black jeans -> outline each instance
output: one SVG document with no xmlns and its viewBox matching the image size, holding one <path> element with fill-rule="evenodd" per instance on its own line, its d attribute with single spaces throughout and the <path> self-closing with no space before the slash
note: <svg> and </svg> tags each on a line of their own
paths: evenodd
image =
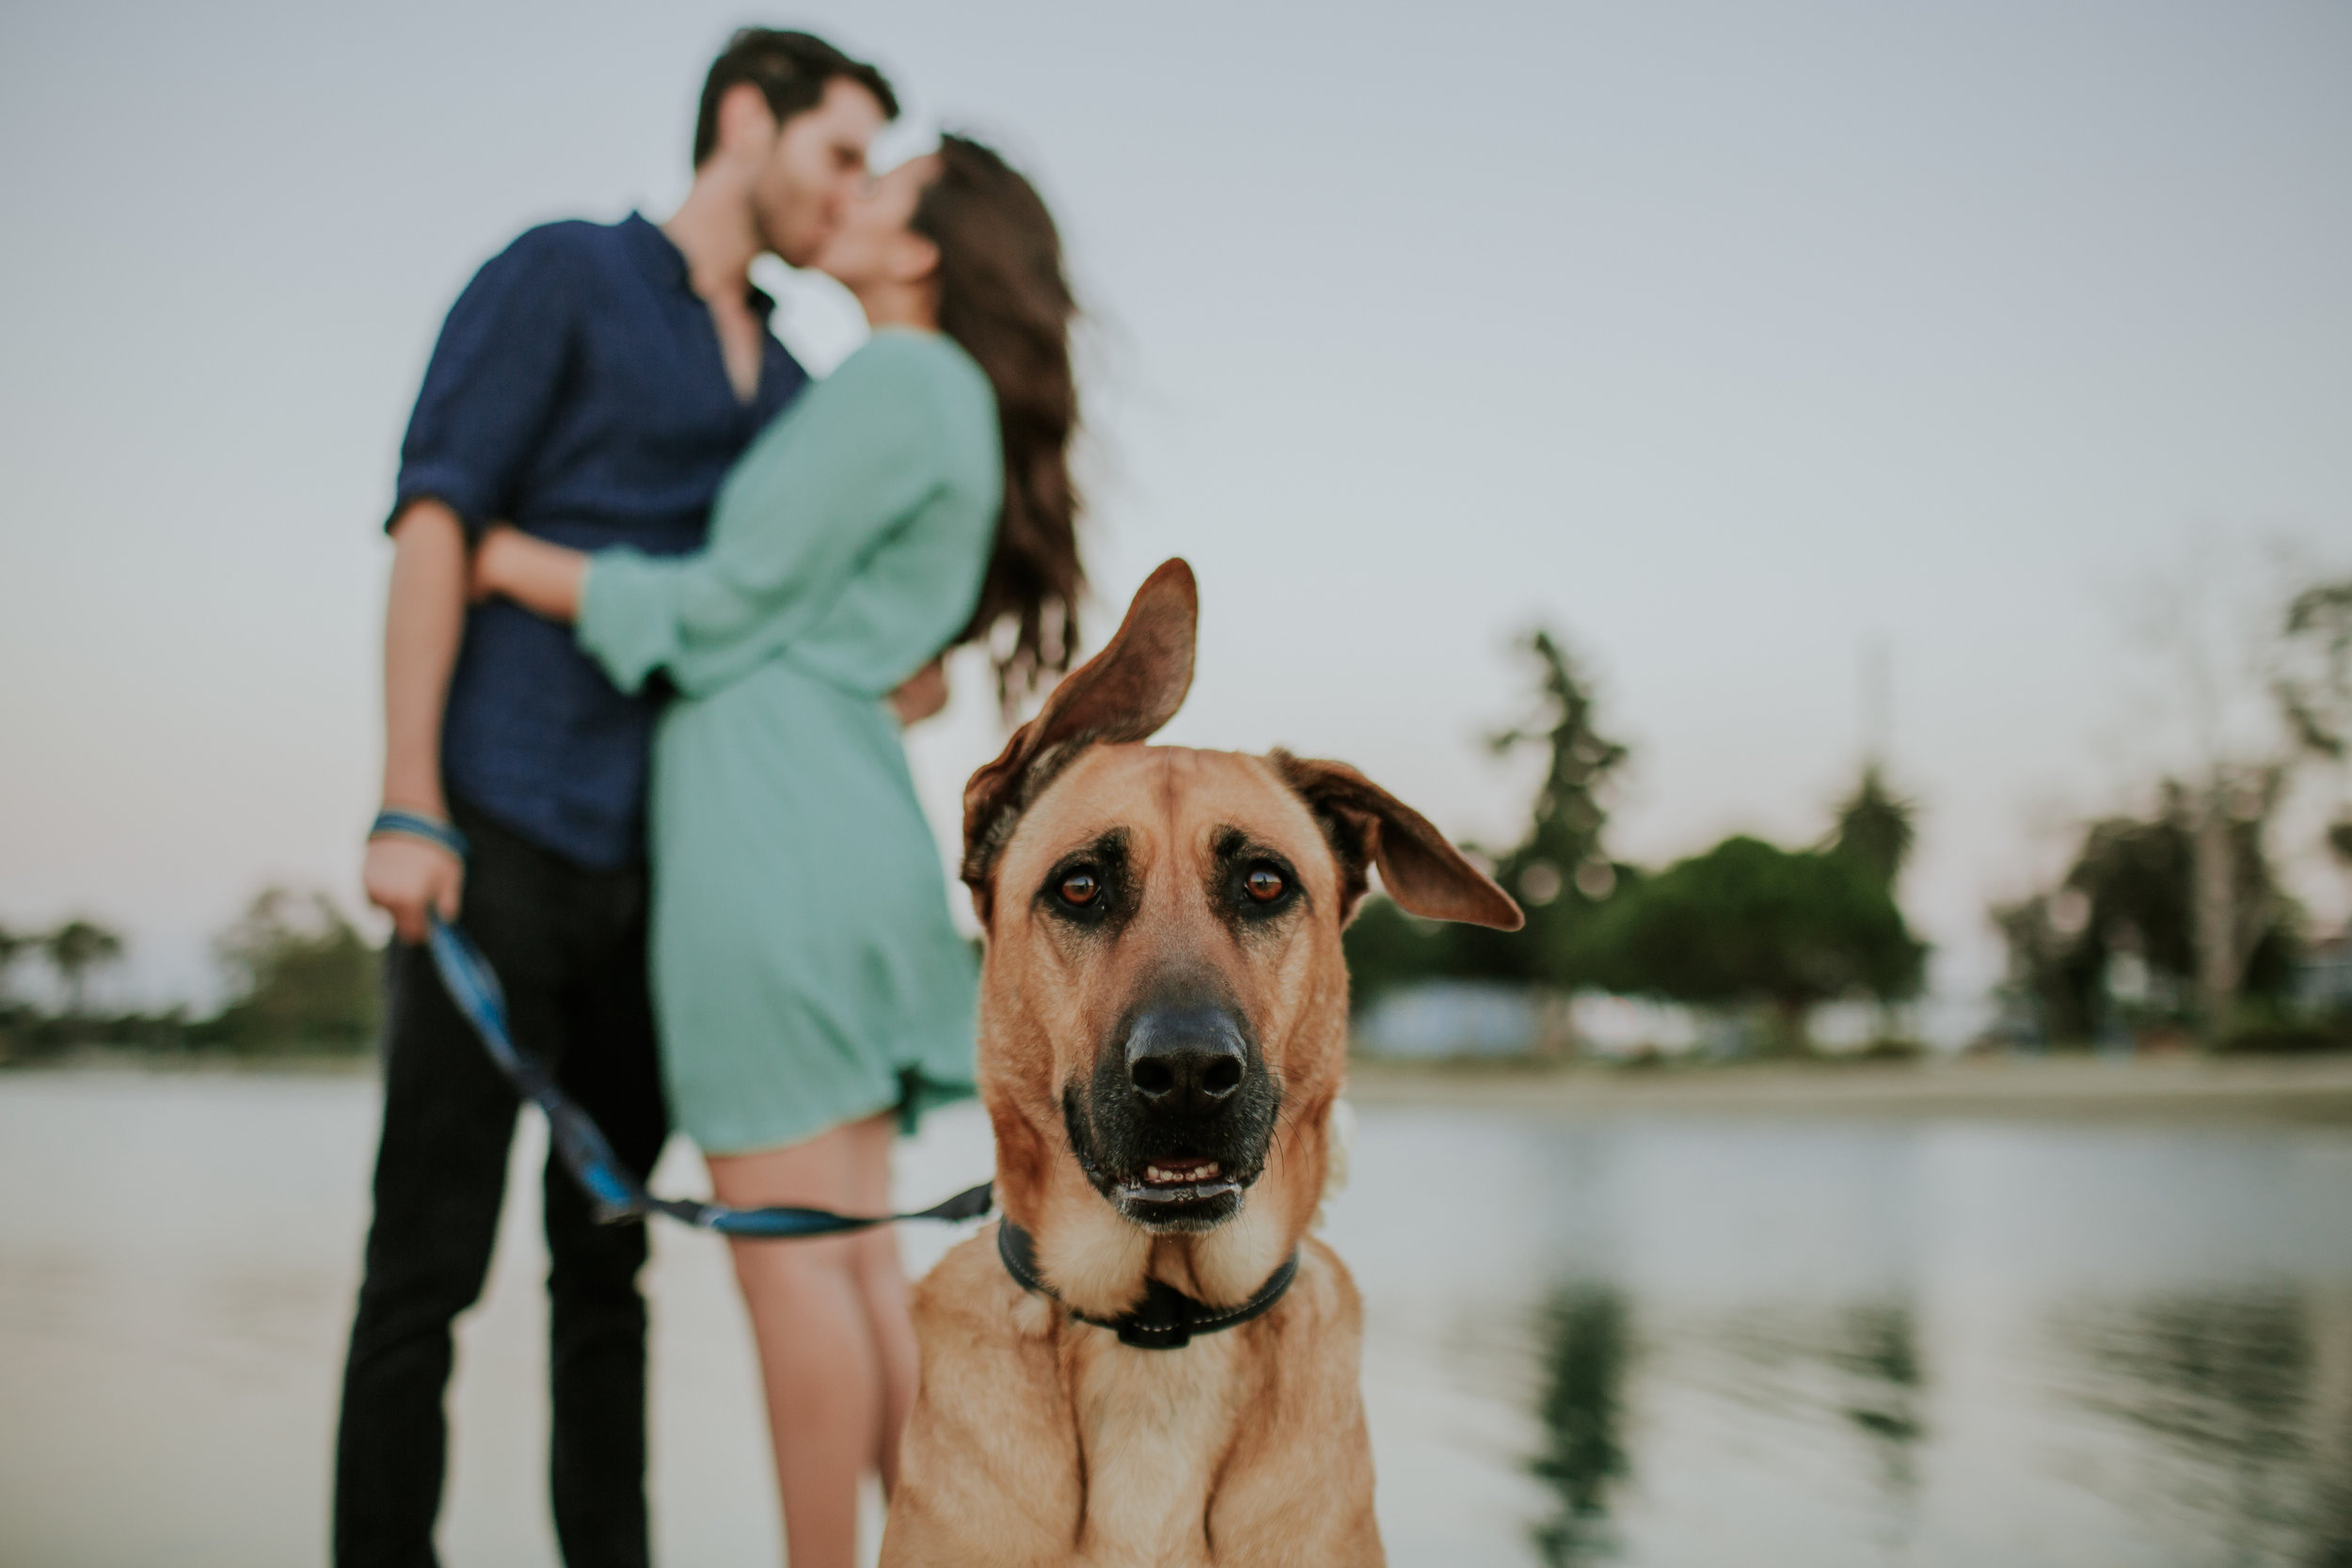
<svg viewBox="0 0 2352 1568">
<path fill-rule="evenodd" d="M 425 949 L 395 943 L 389 956 L 383 1130 L 373 1185 L 374 1212 L 343 1386 L 334 1498 L 334 1553 L 339 1568 L 433 1568 L 446 1451 L 445 1389 L 453 1365 L 452 1320 L 478 1299 L 491 1255 L 519 1101 L 441 986 Z M 552 1066 L 561 1084 L 604 1129 L 618 1158 L 641 1175 L 650 1170 L 668 1133 L 646 986 L 644 873 L 592 871 L 541 849 L 460 805 L 453 813 L 471 841 L 461 923 L 501 978 L 516 1043 Z M 650 1560 L 644 1491 L 645 1308 L 636 1279 L 648 1249 L 643 1224 L 596 1225 L 585 1196 L 551 1155 L 543 1180 L 550 1268 L 551 1496 L 558 1538 L 568 1568 L 642 1568 Z"/>
</svg>

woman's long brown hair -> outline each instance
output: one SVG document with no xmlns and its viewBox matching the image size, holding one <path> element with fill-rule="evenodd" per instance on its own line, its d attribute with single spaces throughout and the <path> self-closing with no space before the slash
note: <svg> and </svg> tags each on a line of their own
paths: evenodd
<svg viewBox="0 0 2352 1568">
<path fill-rule="evenodd" d="M 1085 585 L 1074 527 L 1080 503 L 1069 468 L 1069 447 L 1078 423 L 1078 402 L 1068 338 L 1076 305 L 1064 275 L 1060 243 L 1052 216 L 1033 187 L 988 147 L 948 135 L 940 147 L 940 171 L 925 189 L 909 226 L 939 247 L 939 327 L 976 359 L 994 389 L 1003 446 L 1004 499 L 996 539 L 974 618 L 957 641 L 989 643 L 995 653 L 1000 698 L 1009 709 L 1038 687 L 1043 674 L 1067 671 L 1077 641 L 1077 602 Z M 1009 648 L 998 647 L 997 627 L 1009 621 L 1015 629 Z"/>
</svg>

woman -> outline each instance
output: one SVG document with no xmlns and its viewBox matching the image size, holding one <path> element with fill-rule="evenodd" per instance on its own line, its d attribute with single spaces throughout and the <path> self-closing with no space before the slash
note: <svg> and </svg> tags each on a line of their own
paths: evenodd
<svg viewBox="0 0 2352 1568">
<path fill-rule="evenodd" d="M 859 296 L 875 335 L 754 444 L 720 492 L 704 554 L 657 561 L 617 548 L 588 556 L 502 529 L 484 538 L 474 585 L 564 621 L 625 690 L 661 673 L 677 690 L 656 733 L 652 796 L 653 971 L 666 1079 L 675 1122 L 702 1147 L 721 1202 L 887 1212 L 889 1136 L 931 1104 L 971 1092 L 974 958 L 950 923 L 934 842 L 918 806 L 887 693 L 914 718 L 939 705 L 935 658 L 955 642 L 1011 641 L 997 668 L 1006 697 L 1067 666 L 1081 585 L 1066 451 L 1077 417 L 1067 339 L 1073 310 L 1052 218 L 1025 181 L 980 145 L 948 136 L 940 150 L 880 177 L 818 262 Z M 913 1398 L 915 1353 L 895 1237 L 882 1229 L 846 1239 L 732 1243 L 762 1365 L 793 1568 L 848 1568 L 853 1558 L 856 1482 L 868 1467 L 895 1481 L 897 1436 Z"/>
</svg>

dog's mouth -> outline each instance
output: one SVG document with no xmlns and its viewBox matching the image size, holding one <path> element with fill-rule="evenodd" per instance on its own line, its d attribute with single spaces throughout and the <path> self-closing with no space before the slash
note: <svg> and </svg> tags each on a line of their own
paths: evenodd
<svg viewBox="0 0 2352 1568">
<path fill-rule="evenodd" d="M 1239 1212 L 1246 1191 L 1261 1173 L 1262 1158 L 1244 1168 L 1230 1155 L 1220 1157 L 1167 1150 L 1147 1156 L 1121 1155 L 1115 1142 L 1107 1148 L 1095 1136 L 1073 1091 L 1065 1095 L 1063 1109 L 1072 1149 L 1090 1184 L 1128 1220 L 1156 1232 L 1214 1230 Z"/>
<path fill-rule="evenodd" d="M 1243 1183 L 1228 1178 L 1220 1162 L 1205 1159 L 1168 1159 L 1145 1163 L 1141 1180 L 1121 1180 L 1115 1183 L 1119 1198 L 1130 1204 L 1159 1206 L 1187 1205 L 1240 1194 Z"/>
</svg>

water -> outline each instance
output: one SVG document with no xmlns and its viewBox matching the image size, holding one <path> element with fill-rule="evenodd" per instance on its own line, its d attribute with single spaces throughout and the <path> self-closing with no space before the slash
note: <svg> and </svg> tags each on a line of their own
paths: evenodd
<svg viewBox="0 0 2352 1568">
<path fill-rule="evenodd" d="M 1366 1107 L 1351 1187 L 1331 1205 L 1329 1233 L 1365 1290 L 1366 1382 L 1391 1560 L 1405 1565 L 2027 1564 L 2352 1565 L 2352 1131 L 1677 1117 L 1597 1119 Z M 375 1096 L 362 1078 L 0 1076 L 0 1564 L 310 1564 L 322 1559 L 335 1377 L 356 1271 Z M 701 1236 L 663 1233 L 656 1260 L 656 1513 L 661 1558 L 672 1564 L 773 1564 L 779 1558 L 753 1367 L 721 1247 Z M 530 1183 L 518 1180 L 487 1304 L 462 1325 L 453 1477 L 442 1540 L 453 1565 L 551 1562 L 542 1492 L 544 1322 Z M 968 1112 L 937 1118 L 904 1159 L 905 1196 L 930 1200 L 985 1167 L 986 1125 Z M 936 1230 L 908 1241 L 918 1265 L 947 1243 Z M 662 1180 L 690 1188 L 693 1163 L 674 1153 Z"/>
<path fill-rule="evenodd" d="M 1364 1285 L 1372 1328 L 1366 1372 L 1389 1493 L 1383 1515 L 1399 1562 L 1714 1564 L 2335 1564 L 2352 1562 L 2352 1142 L 2344 1132 L 1727 1120 L 1569 1122 L 1418 1114 L 1367 1120 L 1363 1175 L 1330 1229 Z"/>
</svg>

